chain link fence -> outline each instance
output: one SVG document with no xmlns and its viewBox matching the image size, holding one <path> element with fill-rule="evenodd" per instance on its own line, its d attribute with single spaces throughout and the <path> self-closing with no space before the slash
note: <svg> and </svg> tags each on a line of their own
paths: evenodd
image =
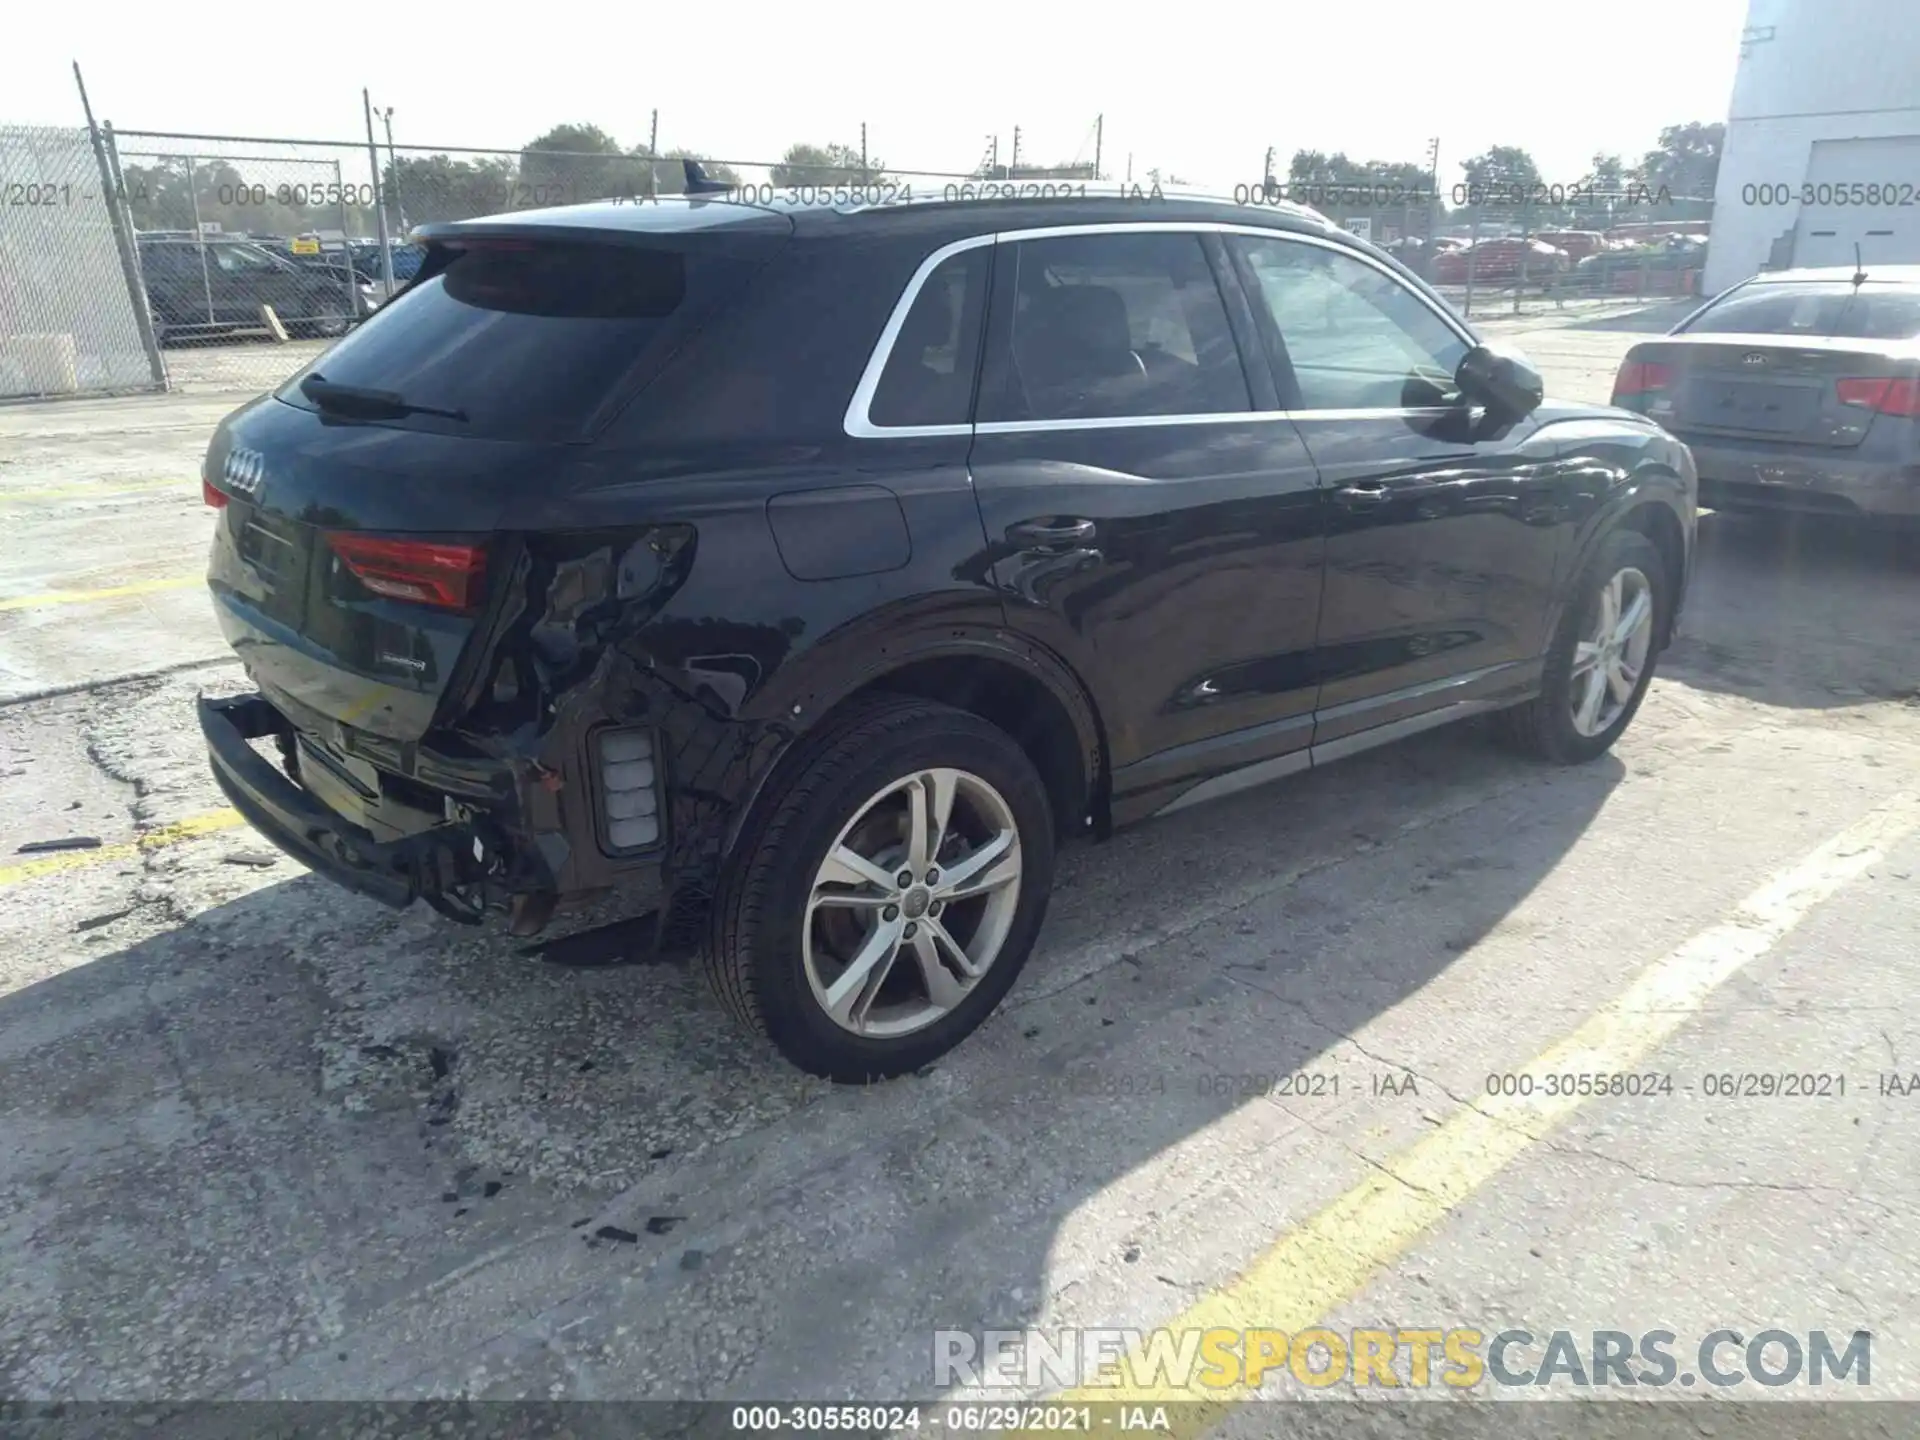
<svg viewBox="0 0 1920 1440">
<path fill-rule="evenodd" d="M 257 391 L 272 388 L 385 302 L 417 269 L 421 256 L 404 238 L 418 224 L 597 201 L 640 203 L 685 189 L 684 155 L 372 145 L 359 142 L 197 136 L 103 127 L 97 145 L 87 130 L 0 129 L 0 351 L 0 398 L 162 388 L 191 391 Z M 1271 182 L 1234 189 L 1239 204 L 1303 203 L 1394 254 L 1470 317 L 1487 318 L 1569 309 L 1615 309 L 1698 292 L 1713 202 L 1636 188 L 1458 185 L 1437 194 L 1422 186 Z M 971 173 L 900 169 L 840 147 L 819 164 L 695 157 L 708 178 L 768 199 L 789 193 L 827 203 L 865 195 L 959 198 L 1012 186 L 1019 193 L 1093 185 L 1092 166 Z"/>
<path fill-rule="evenodd" d="M 162 388 L 165 376 L 151 336 L 144 331 L 129 236 L 111 202 L 105 157 L 85 128 L 0 126 L 0 398 L 45 398 Z"/>
</svg>

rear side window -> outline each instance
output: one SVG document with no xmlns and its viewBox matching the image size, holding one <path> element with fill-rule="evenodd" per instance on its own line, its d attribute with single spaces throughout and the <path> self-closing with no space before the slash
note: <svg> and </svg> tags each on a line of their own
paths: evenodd
<svg viewBox="0 0 1920 1440">
<path fill-rule="evenodd" d="M 1864 284 L 1856 291 L 1851 284 L 1828 282 L 1758 284 L 1731 295 L 1704 311 L 1685 327 L 1685 333 L 1733 333 L 1887 340 L 1905 340 L 1920 337 L 1920 287 Z"/>
<path fill-rule="evenodd" d="M 579 439 L 595 414 L 653 354 L 669 324 L 685 306 L 717 300 L 738 290 L 755 263 L 732 255 L 694 255 L 675 249 L 543 240 L 474 243 L 454 251 L 441 268 L 382 308 L 282 389 L 281 399 L 305 405 L 297 386 L 307 373 L 319 373 L 330 383 L 394 392 L 411 404 L 465 413 L 465 423 L 422 416 L 400 422 L 481 438 L 524 440 Z"/>
<path fill-rule="evenodd" d="M 985 306 L 991 248 L 978 245 L 944 260 L 924 282 L 895 340 L 867 413 L 872 425 L 898 427 L 967 424 L 972 419 L 973 392 Z"/>
<path fill-rule="evenodd" d="M 1007 354 L 996 357 L 990 371 L 1001 378 L 981 404 L 981 421 L 1041 421 L 1092 418 L 1146 418 L 1250 411 L 1250 392 L 1212 267 L 1196 233 L 1159 232 L 1067 236 L 1001 245 L 1000 266 L 1008 273 L 1012 307 Z"/>
</svg>

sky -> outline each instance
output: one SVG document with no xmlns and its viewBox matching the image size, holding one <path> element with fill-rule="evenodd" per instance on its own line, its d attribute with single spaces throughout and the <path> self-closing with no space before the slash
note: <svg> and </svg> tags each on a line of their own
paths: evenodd
<svg viewBox="0 0 1920 1440">
<path fill-rule="evenodd" d="M 30 3 L 9 15 L 0 123 L 77 124 L 83 119 L 70 65 L 80 62 L 97 116 L 123 129 L 342 139 L 364 136 L 361 87 L 392 112 L 398 143 L 515 148 L 559 122 L 595 123 L 629 145 L 644 141 L 657 108 L 660 142 L 728 160 L 774 160 L 793 141 L 858 145 L 864 122 L 870 155 L 900 169 L 968 172 L 997 132 L 1004 164 L 1018 125 L 1025 163 L 1093 159 L 1094 117 L 1104 114 L 1103 170 L 1112 177 L 1156 167 L 1189 183 L 1224 188 L 1257 180 L 1269 145 L 1282 172 L 1295 149 L 1344 150 L 1352 159 L 1422 160 L 1430 139 L 1440 139 L 1442 186 L 1459 181 L 1458 162 L 1497 143 L 1527 147 L 1550 182 L 1579 179 L 1596 150 L 1638 159 L 1666 124 L 1725 119 L 1747 0 L 1612 0 L 1575 6 L 1539 0 L 1276 0 L 1204 10 L 1158 0 L 1105 7 L 997 0 L 945 7 L 850 1 L 771 7 L 581 5 L 485 12 L 472 5 L 439 8 L 447 20 L 410 30 L 407 7 L 281 5 L 185 12 L 145 0 L 96 0 L 81 10 Z"/>
</svg>

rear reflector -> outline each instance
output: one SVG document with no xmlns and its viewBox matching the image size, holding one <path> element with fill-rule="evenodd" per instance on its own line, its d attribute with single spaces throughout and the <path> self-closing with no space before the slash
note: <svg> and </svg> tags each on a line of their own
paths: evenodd
<svg viewBox="0 0 1920 1440">
<path fill-rule="evenodd" d="M 206 505 L 214 509 L 224 508 L 228 502 L 228 496 L 217 488 L 209 481 L 203 479 L 203 500 Z"/>
<path fill-rule="evenodd" d="M 1911 378 L 1875 377 L 1840 379 L 1836 386 L 1838 397 L 1843 404 L 1870 409 L 1882 414 L 1909 417 L 1920 417 L 1920 383 Z"/>
<path fill-rule="evenodd" d="M 485 552 L 482 547 L 372 536 L 350 532 L 330 532 L 325 538 L 334 552 L 364 586 L 378 595 L 454 610 L 469 610 L 479 602 L 485 571 Z"/>
<path fill-rule="evenodd" d="M 1622 364 L 1617 376 L 1613 394 L 1616 401 L 1623 397 L 1639 395 L 1665 390 L 1671 382 L 1671 366 L 1661 362 L 1629 360 Z"/>
<path fill-rule="evenodd" d="M 637 849 L 654 844 L 659 837 L 658 792 L 651 734 L 640 730 L 602 731 L 597 738 L 598 765 L 607 844 L 615 852 Z"/>
</svg>

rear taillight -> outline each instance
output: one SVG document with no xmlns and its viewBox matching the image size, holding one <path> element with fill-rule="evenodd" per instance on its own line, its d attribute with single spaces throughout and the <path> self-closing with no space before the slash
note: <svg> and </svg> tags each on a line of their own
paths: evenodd
<svg viewBox="0 0 1920 1440">
<path fill-rule="evenodd" d="M 1836 383 L 1837 397 L 1843 404 L 1869 409 L 1881 414 L 1920 419 L 1920 381 L 1910 378 L 1878 377 L 1866 378 L 1843 378 Z"/>
<path fill-rule="evenodd" d="M 203 501 L 207 506 L 217 509 L 224 508 L 228 503 L 228 496 L 209 481 L 203 479 Z"/>
<path fill-rule="evenodd" d="M 385 597 L 462 611 L 474 608 L 480 599 L 485 573 L 484 547 L 373 536 L 349 532 L 330 532 L 326 538 L 331 549 L 366 588 Z"/>
<path fill-rule="evenodd" d="M 1620 399 L 1667 390 L 1671 380 L 1671 367 L 1665 363 L 1652 361 L 1640 361 L 1629 359 L 1621 365 L 1614 387 L 1613 397 L 1616 404 Z"/>
</svg>

